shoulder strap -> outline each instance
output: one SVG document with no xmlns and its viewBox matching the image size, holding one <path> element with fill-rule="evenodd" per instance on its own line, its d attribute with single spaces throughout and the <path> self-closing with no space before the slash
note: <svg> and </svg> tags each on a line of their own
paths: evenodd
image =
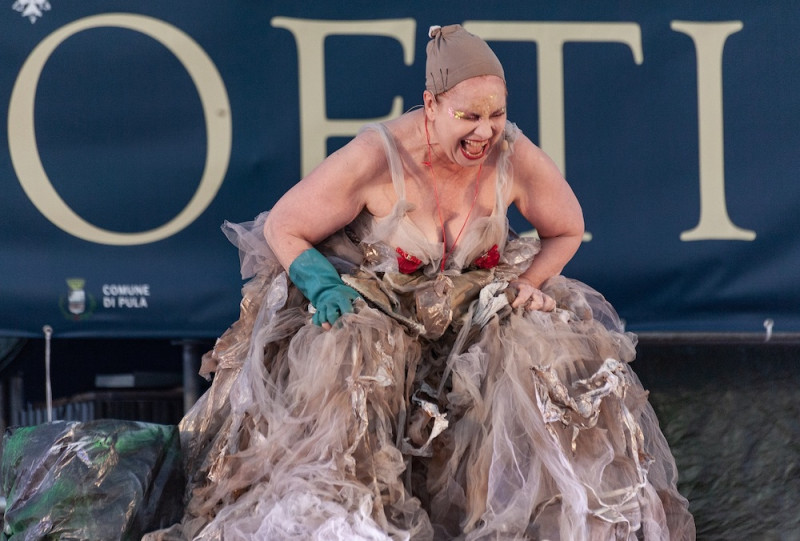
<svg viewBox="0 0 800 541">
<path fill-rule="evenodd" d="M 398 200 L 405 200 L 405 180 L 402 162 L 393 137 L 387 128 L 382 123 L 368 123 L 359 131 L 374 130 L 381 136 L 389 165 L 393 183 Z"/>
</svg>

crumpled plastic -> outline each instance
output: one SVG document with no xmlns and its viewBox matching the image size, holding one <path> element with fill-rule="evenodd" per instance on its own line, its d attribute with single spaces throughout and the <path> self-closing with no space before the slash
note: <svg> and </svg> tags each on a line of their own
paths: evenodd
<svg viewBox="0 0 800 541">
<path fill-rule="evenodd" d="M 379 276 L 363 271 L 356 272 L 352 275 L 342 275 L 343 281 L 377 306 L 380 310 L 404 324 L 413 332 L 432 340 L 440 338 L 454 322 L 459 321 L 469 307 L 470 303 L 478 297 L 482 289 L 493 281 L 495 273 L 491 270 L 481 269 L 459 274 L 448 275 L 440 274 L 433 280 L 421 274 L 408 275 L 388 272 Z"/>
<path fill-rule="evenodd" d="M 117 420 L 97 420 L 84 423 L 60 421 L 34 426 L 9 429 L 3 439 L 3 454 L 0 468 L 2 496 L 7 498 L 1 540 L 80 539 L 93 541 L 139 539 L 144 533 L 180 520 L 185 482 L 182 468 L 179 433 L 176 426 Z"/>
</svg>

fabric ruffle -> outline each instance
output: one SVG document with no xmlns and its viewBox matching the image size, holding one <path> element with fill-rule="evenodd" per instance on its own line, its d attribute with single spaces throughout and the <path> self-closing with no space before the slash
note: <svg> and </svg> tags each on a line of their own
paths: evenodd
<svg viewBox="0 0 800 541">
<path fill-rule="evenodd" d="M 402 178 L 394 177 L 398 200 L 393 214 L 380 220 L 365 215 L 318 246 L 362 299 L 327 332 L 311 323 L 308 302 L 289 280 L 265 243 L 262 231 L 266 213 L 246 224 L 225 224 L 225 233 L 239 249 L 245 283 L 239 319 L 204 358 L 201 373 L 213 377 L 212 385 L 180 423 L 188 479 L 186 515 L 180 525 L 148 535 L 149 539 L 441 540 L 445 539 L 694 540 L 694 524 L 685 499 L 676 491 L 677 469 L 643 387 L 628 365 L 635 357 L 636 336 L 625 331 L 613 307 L 590 286 L 557 275 L 542 286 L 559 307 L 552 313 L 511 309 L 509 285 L 539 253 L 538 240 L 508 236 L 502 196 L 509 182 L 508 156 L 501 156 L 497 182 L 498 210 L 470 224 L 445 273 L 436 272 L 442 246 L 428 243 L 408 218 Z M 396 248 L 401 246 L 424 262 L 409 275 L 399 271 Z M 394 175 L 403 171 L 388 131 L 379 126 Z M 495 266 L 480 269 L 469 264 L 495 244 L 499 247 Z M 509 124 L 506 153 L 511 151 L 517 129 Z"/>
<path fill-rule="evenodd" d="M 627 365 L 635 356 L 635 336 L 625 333 L 612 307 L 589 286 L 561 277 L 549 280 L 543 289 L 560 303 L 556 313 L 512 311 L 497 275 L 513 275 L 514 266 L 475 271 L 470 292 L 461 295 L 450 323 L 435 340 L 427 338 L 408 323 L 415 320 L 413 310 L 398 318 L 373 301 L 361 302 L 328 333 L 311 324 L 306 300 L 272 264 L 259 264 L 261 271 L 244 286 L 240 320 L 225 333 L 205 360 L 204 369 L 215 373 L 212 386 L 180 424 L 190 477 L 189 504 L 184 522 L 160 538 L 215 539 L 635 539 L 640 529 L 646 539 L 692 539 L 693 526 L 686 502 L 676 491 L 676 467 L 640 383 Z M 245 247 L 260 229 L 264 216 L 247 227 L 229 226 L 228 234 Z M 414 290 L 385 279 L 374 286 L 399 298 Z"/>
</svg>

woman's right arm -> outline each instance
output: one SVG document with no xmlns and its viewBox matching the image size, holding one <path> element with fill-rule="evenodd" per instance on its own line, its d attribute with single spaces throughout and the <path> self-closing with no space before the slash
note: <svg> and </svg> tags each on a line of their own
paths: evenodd
<svg viewBox="0 0 800 541">
<path fill-rule="evenodd" d="M 313 246 L 355 219 L 375 195 L 376 178 L 380 179 L 380 161 L 369 136 L 359 136 L 327 159 L 310 174 L 291 189 L 279 200 L 268 215 L 264 228 L 265 238 L 292 281 L 315 308 L 311 321 L 327 330 L 343 315 L 353 311 L 353 303 L 360 295 L 344 283 L 333 265 Z"/>
<path fill-rule="evenodd" d="M 269 214 L 264 227 L 264 233 L 268 244 L 284 268 L 288 270 L 292 262 L 302 253 L 354 220 L 374 195 L 375 185 L 374 179 L 380 176 L 380 170 L 385 167 L 385 158 L 380 147 L 375 145 L 376 139 L 367 131 L 358 136 L 349 143 L 328 157 L 306 177 L 285 193 L 276 203 Z"/>
</svg>

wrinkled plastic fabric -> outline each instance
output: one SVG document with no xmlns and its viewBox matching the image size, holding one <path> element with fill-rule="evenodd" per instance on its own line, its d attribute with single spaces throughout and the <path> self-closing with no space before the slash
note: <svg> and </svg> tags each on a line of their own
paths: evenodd
<svg viewBox="0 0 800 541">
<path fill-rule="evenodd" d="M 2 540 L 70 539 L 94 541 L 140 539 L 145 532 L 163 527 L 179 519 L 182 513 L 182 499 L 185 482 L 182 468 L 178 427 L 130 421 L 98 420 L 84 423 L 59 421 L 35 426 L 10 429 L 3 439 L 2 476 L 2 494 L 7 499 Z"/>
<path fill-rule="evenodd" d="M 266 213 L 247 225 L 225 224 L 226 235 L 240 248 L 243 276 L 256 274 L 244 287 L 240 317 L 204 358 L 202 374 L 214 374 L 212 385 L 180 423 L 189 477 L 186 512 L 180 524 L 148 536 L 147 540 L 404 540 L 565 539 L 674 541 L 694 539 L 694 524 L 685 499 L 676 490 L 676 466 L 641 383 L 627 365 L 635 356 L 636 336 L 626 332 L 612 306 L 597 292 L 582 283 L 556 275 L 542 287 L 560 307 L 553 313 L 512 309 L 510 285 L 540 250 L 535 239 L 509 239 L 504 204 L 508 178 L 500 159 L 495 210 L 471 222 L 441 273 L 442 244 L 428 241 L 406 215 L 409 207 L 403 196 L 403 168 L 387 134 L 382 131 L 398 198 L 394 211 L 380 220 L 365 214 L 317 247 L 363 298 L 327 332 L 310 323 L 309 302 L 274 261 L 262 233 Z M 401 247 L 423 263 L 414 275 L 401 274 L 393 247 Z M 502 255 L 495 269 L 475 269 L 470 263 L 495 244 Z"/>
</svg>

